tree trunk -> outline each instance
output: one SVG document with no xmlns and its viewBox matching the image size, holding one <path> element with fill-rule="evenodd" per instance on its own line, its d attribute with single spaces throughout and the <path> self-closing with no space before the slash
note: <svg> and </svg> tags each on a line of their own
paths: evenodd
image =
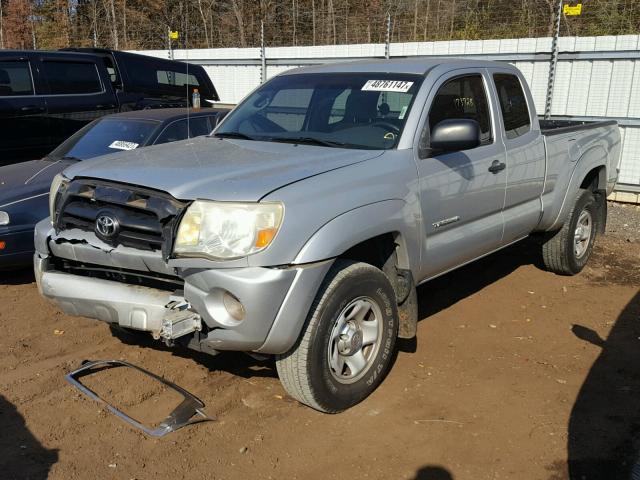
<svg viewBox="0 0 640 480">
<path fill-rule="evenodd" d="M 2 0 L 0 0 L 0 49 L 4 49 L 5 48 L 4 43 L 4 32 L 3 17 L 3 13 Z"/>
<path fill-rule="evenodd" d="M 123 48 L 126 49 L 129 47 L 128 33 L 127 16 L 127 0 L 123 0 L 122 12 L 123 12 L 122 16 L 123 20 L 123 34 L 124 44 Z"/>
<path fill-rule="evenodd" d="M 211 45 L 209 37 L 208 28 L 208 23 L 206 18 L 204 12 L 202 5 L 202 0 L 198 0 L 198 6 L 200 14 L 202 19 L 205 36 L 205 39 L 207 48 L 211 48 Z"/>
<path fill-rule="evenodd" d="M 418 15 L 418 4 L 419 0 L 414 0 L 414 12 L 413 35 L 412 39 L 413 41 L 417 41 L 417 35 Z"/>
<path fill-rule="evenodd" d="M 453 35 L 454 26 L 454 22 L 456 17 L 456 1 L 452 0 L 451 16 L 450 29 L 449 36 L 449 40 L 451 40 Z"/>
<path fill-rule="evenodd" d="M 295 46 L 297 45 L 296 30 L 296 0 L 292 0 L 292 25 L 293 29 L 292 36 L 292 45 Z"/>
<path fill-rule="evenodd" d="M 316 45 L 316 15 L 315 4 L 315 0 L 312 0 L 312 45 Z"/>
<path fill-rule="evenodd" d="M 240 44 L 243 48 L 247 46 L 243 20 L 242 11 L 239 6 L 237 0 L 232 0 L 232 6 L 236 20 L 238 25 L 238 29 Z"/>
<path fill-rule="evenodd" d="M 423 41 L 427 41 L 427 37 L 429 25 L 429 13 L 431 0 L 427 0 L 427 4 L 425 16 L 425 20 L 423 36 Z"/>
</svg>

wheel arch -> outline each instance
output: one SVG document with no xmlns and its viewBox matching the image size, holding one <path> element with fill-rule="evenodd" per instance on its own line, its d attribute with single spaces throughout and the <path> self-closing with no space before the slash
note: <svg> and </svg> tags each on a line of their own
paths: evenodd
<svg viewBox="0 0 640 480">
<path fill-rule="evenodd" d="M 305 244 L 295 258 L 293 264 L 305 264 L 340 257 L 364 261 L 371 260 L 374 252 L 380 248 L 384 249 L 392 246 L 396 253 L 398 267 L 410 271 L 415 276 L 419 268 L 418 224 L 415 220 L 407 221 L 407 217 L 414 219 L 413 215 L 409 216 L 406 211 L 406 203 L 402 200 L 387 200 L 356 208 L 336 217 L 317 230 Z M 369 261 L 380 268 L 381 264 Z"/>
<path fill-rule="evenodd" d="M 594 193 L 599 194 L 606 191 L 607 185 L 607 165 L 608 155 L 605 149 L 599 145 L 595 145 L 583 153 L 577 161 L 568 184 L 557 215 L 554 221 L 546 230 L 553 231 L 560 229 L 566 220 L 575 199 L 575 194 L 582 188 L 591 190 Z M 604 194 L 604 203 L 606 206 L 606 194 Z"/>
</svg>

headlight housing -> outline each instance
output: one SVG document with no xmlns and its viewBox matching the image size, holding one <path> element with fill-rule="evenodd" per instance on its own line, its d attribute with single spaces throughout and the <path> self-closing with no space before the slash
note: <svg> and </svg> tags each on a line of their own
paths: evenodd
<svg viewBox="0 0 640 480">
<path fill-rule="evenodd" d="M 221 260 L 226 260 L 244 257 L 265 249 L 272 243 L 281 225 L 284 214 L 284 206 L 280 203 L 250 203 L 220 202 L 197 200 L 190 205 L 180 223 L 174 247 L 175 256 L 194 257 L 202 257 Z"/>
<path fill-rule="evenodd" d="M 10 224 L 10 214 L 4 211 L 0 211 L 0 226 L 5 226 Z"/>
<path fill-rule="evenodd" d="M 64 176 L 60 173 L 53 178 L 49 194 L 49 208 L 51 220 L 51 224 L 55 224 L 55 204 L 57 195 L 60 191 L 65 189 L 68 184 L 70 180 Z"/>
</svg>

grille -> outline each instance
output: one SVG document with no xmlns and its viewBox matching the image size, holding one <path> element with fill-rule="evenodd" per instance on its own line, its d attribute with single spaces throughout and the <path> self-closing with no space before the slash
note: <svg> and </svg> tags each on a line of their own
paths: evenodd
<svg viewBox="0 0 640 480">
<path fill-rule="evenodd" d="M 172 292 L 176 291 L 180 291 L 184 289 L 184 280 L 176 276 L 165 275 L 153 272 L 142 272 L 125 269 L 92 264 L 69 260 L 56 257 L 50 257 L 50 268 L 55 271 L 94 278 L 119 282 L 134 285 L 138 285 Z"/>
<path fill-rule="evenodd" d="M 138 249 L 156 251 L 161 250 L 166 258 L 171 250 L 171 242 L 175 225 L 186 205 L 165 193 L 131 186 L 87 179 L 81 179 L 72 181 L 56 200 L 56 232 L 75 228 L 93 232 L 106 243 L 115 247 L 121 245 Z M 97 228 L 97 219 L 103 220 L 104 228 Z"/>
</svg>

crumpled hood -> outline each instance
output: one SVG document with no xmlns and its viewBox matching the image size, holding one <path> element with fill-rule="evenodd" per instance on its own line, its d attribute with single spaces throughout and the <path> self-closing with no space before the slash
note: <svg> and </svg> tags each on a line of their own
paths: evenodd
<svg viewBox="0 0 640 480">
<path fill-rule="evenodd" d="M 0 167 L 0 206 L 26 199 L 31 197 L 49 192 L 51 182 L 54 176 L 61 171 L 74 162 L 70 161 L 60 161 L 44 158 L 46 159 L 29 161 Z"/>
<path fill-rule="evenodd" d="M 90 162 L 82 162 L 66 170 L 65 175 L 70 178 L 79 177 L 97 178 L 143 186 L 167 192 L 178 199 L 191 200 L 198 198 L 225 201 L 257 201 L 270 192 L 283 186 L 309 177 L 379 156 L 384 151 L 348 149 L 208 137 L 199 137 L 193 139 L 98 157 Z"/>
</svg>

